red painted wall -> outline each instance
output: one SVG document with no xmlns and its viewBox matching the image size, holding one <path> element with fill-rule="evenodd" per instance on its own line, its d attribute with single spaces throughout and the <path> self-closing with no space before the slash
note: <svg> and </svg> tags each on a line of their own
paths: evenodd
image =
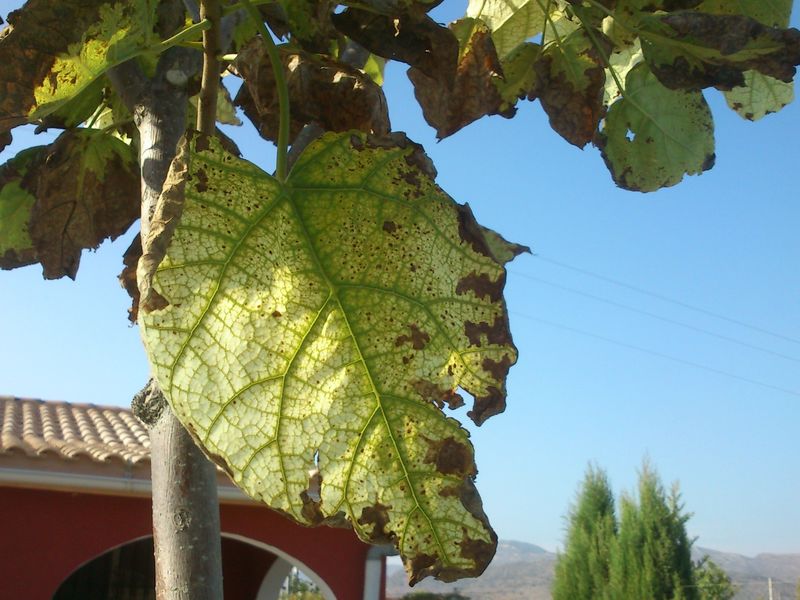
<svg viewBox="0 0 800 600">
<path fill-rule="evenodd" d="M 0 487 L 0 600 L 50 600 L 60 583 L 76 569 L 103 552 L 137 538 L 151 535 L 151 507 L 149 498 L 132 498 Z M 265 508 L 255 506 L 223 505 L 221 509 L 222 533 L 238 534 L 278 548 L 300 560 L 327 582 L 339 600 L 355 600 L 362 598 L 365 560 L 368 546 L 360 542 L 351 531 L 324 527 L 311 529 L 299 526 Z"/>
</svg>

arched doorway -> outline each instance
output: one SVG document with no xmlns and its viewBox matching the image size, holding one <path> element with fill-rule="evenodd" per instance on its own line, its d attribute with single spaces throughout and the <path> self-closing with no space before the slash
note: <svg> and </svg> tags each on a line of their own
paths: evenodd
<svg viewBox="0 0 800 600">
<path fill-rule="evenodd" d="M 61 584 L 54 595 L 52 600 L 154 600 L 155 571 L 153 557 L 153 538 L 149 536 L 131 541 L 111 549 L 83 564 L 70 574 Z M 288 578 L 295 568 L 318 589 L 325 600 L 337 600 L 328 585 L 305 564 L 277 548 L 239 535 L 223 534 L 222 541 L 223 583 L 225 600 L 279 600 Z"/>
</svg>

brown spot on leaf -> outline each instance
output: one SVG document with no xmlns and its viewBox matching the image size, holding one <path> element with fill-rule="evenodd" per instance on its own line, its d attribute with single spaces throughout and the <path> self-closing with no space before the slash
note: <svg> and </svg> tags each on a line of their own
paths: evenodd
<svg viewBox="0 0 800 600">
<path fill-rule="evenodd" d="M 485 336 L 487 343 L 495 345 L 504 345 L 511 344 L 511 337 L 507 317 L 505 314 L 497 316 L 492 324 L 485 322 L 476 323 L 469 321 L 465 321 L 464 326 L 465 335 L 468 339 L 471 346 L 481 347 Z"/>
<path fill-rule="evenodd" d="M 458 229 L 460 238 L 472 247 L 474 251 L 485 256 L 493 257 L 492 253 L 487 243 L 482 229 L 476 220 L 468 204 L 459 204 L 457 207 L 458 221 L 459 225 Z"/>
<path fill-rule="evenodd" d="M 430 340 L 430 336 L 427 332 L 420 330 L 416 324 L 409 324 L 408 327 L 410 331 L 410 335 L 406 335 L 404 334 L 397 337 L 394 345 L 398 347 L 406 343 L 410 343 L 415 350 L 422 350 Z"/>
<path fill-rule="evenodd" d="M 464 405 L 464 398 L 451 388 L 441 387 L 427 380 L 419 379 L 412 384 L 415 391 L 421 396 L 423 400 L 434 403 L 440 409 L 444 409 L 445 402 L 451 410 L 457 409 Z"/>
<path fill-rule="evenodd" d="M 488 566 L 496 551 L 496 541 L 494 544 L 481 539 L 470 539 L 465 532 L 463 538 L 459 544 L 461 557 L 472 560 L 476 565 L 481 565 Z"/>
<path fill-rule="evenodd" d="M 282 315 L 281 311 L 275 310 L 270 315 L 275 318 L 280 318 Z"/>
<path fill-rule="evenodd" d="M 392 221 L 384 221 L 382 228 L 384 232 L 391 233 L 389 234 L 393 233 L 398 230 L 398 225 Z"/>
<path fill-rule="evenodd" d="M 494 386 L 488 386 L 486 395 L 475 397 L 472 410 L 466 414 L 476 425 L 480 426 L 491 417 L 504 411 L 506 407 L 506 393 Z"/>
<path fill-rule="evenodd" d="M 435 573 L 433 568 L 437 563 L 436 557 L 425 554 L 418 554 L 413 556 L 409 564 L 410 572 L 409 581 L 409 585 L 413 586 L 414 585 L 424 578 Z"/>
<path fill-rule="evenodd" d="M 451 437 L 447 437 L 442 440 L 429 440 L 425 438 L 429 446 L 424 461 L 433 464 L 438 472 L 447 475 L 464 475 L 471 476 L 477 473 L 471 448 Z"/>
<path fill-rule="evenodd" d="M 208 176 L 203 168 L 197 170 L 194 174 L 194 177 L 198 180 L 195 184 L 195 189 L 198 193 L 202 193 L 208 190 Z"/>
<path fill-rule="evenodd" d="M 483 360 L 481 365 L 484 370 L 491 374 L 494 379 L 500 381 L 504 380 L 509 371 L 510 367 L 513 363 L 508 355 L 504 355 L 502 359 L 499 362 L 487 357 Z"/>
<path fill-rule="evenodd" d="M 505 273 L 502 273 L 496 281 L 492 281 L 487 273 L 482 273 L 479 275 L 473 272 L 461 279 L 457 284 L 456 291 L 457 295 L 463 295 L 468 291 L 472 291 L 476 297 L 482 299 L 487 298 L 493 302 L 498 302 L 502 299 L 505 282 Z"/>
<path fill-rule="evenodd" d="M 396 537 L 394 532 L 387 532 L 386 528 L 390 521 L 389 511 L 393 507 L 384 505 L 376 501 L 375 505 L 364 507 L 357 522 L 361 526 L 373 525 L 372 530 L 368 534 L 370 543 L 385 543 L 390 542 Z"/>
</svg>

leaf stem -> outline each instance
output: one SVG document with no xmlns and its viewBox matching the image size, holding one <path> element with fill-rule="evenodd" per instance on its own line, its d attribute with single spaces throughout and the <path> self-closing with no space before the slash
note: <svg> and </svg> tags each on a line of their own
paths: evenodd
<svg viewBox="0 0 800 600">
<path fill-rule="evenodd" d="M 621 97 L 625 99 L 625 87 L 618 74 L 610 61 L 610 57 L 596 37 L 592 28 L 588 26 L 582 14 L 582 10 L 580 7 L 573 5 L 572 9 L 586 32 L 592 44 L 600 56 L 606 68 L 610 73 L 616 84 Z M 594 4 L 593 0 L 589 0 Z"/>
<path fill-rule="evenodd" d="M 203 31 L 203 61 L 201 87 L 198 99 L 196 127 L 200 132 L 209 135 L 213 135 L 216 127 L 217 99 L 220 75 L 220 63 L 218 57 L 220 53 L 220 28 L 221 12 L 218 0 L 200 0 L 200 12 L 201 20 L 208 21 L 211 25 L 209 29 Z"/>
<path fill-rule="evenodd" d="M 240 0 L 250 17 L 254 20 L 261 35 L 262 41 L 267 52 L 272 68 L 279 101 L 279 126 L 277 144 L 276 177 L 281 182 L 285 181 L 287 174 L 288 143 L 290 122 L 290 109 L 288 88 L 283 67 L 277 47 L 274 42 L 270 33 L 261 16 L 249 0 Z"/>
<path fill-rule="evenodd" d="M 157 55 L 174 46 L 182 44 L 187 41 L 196 41 L 198 34 L 211 28 L 212 24 L 207 20 L 202 20 L 199 22 L 191 25 L 181 30 L 169 38 L 153 46 L 150 51 Z"/>
</svg>

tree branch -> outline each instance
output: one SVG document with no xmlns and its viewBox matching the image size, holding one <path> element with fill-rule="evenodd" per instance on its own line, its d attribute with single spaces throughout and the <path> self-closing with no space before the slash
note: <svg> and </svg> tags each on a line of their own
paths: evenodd
<svg viewBox="0 0 800 600">
<path fill-rule="evenodd" d="M 211 28 L 203 32 L 203 62 L 201 88 L 198 100 L 196 128 L 207 135 L 213 135 L 215 130 L 217 106 L 217 98 L 220 75 L 220 65 L 218 57 L 221 53 L 220 42 L 220 30 L 221 12 L 218 0 L 201 0 L 200 11 L 201 20 L 206 18 L 211 24 Z"/>
</svg>

